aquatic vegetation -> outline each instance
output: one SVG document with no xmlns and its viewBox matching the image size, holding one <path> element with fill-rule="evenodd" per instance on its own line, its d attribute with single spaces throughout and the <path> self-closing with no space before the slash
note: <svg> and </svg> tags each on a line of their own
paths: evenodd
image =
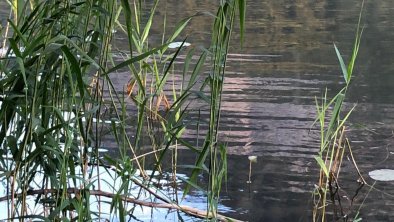
<svg viewBox="0 0 394 222">
<path fill-rule="evenodd" d="M 257 156 L 248 156 L 249 164 L 249 174 L 247 183 L 252 183 L 251 179 L 252 169 L 252 163 L 256 163 L 257 161 Z"/>
<path fill-rule="evenodd" d="M 327 221 L 328 215 L 332 215 L 334 221 L 342 218 L 346 221 L 350 215 L 342 209 L 341 201 L 339 179 L 340 170 L 345 152 L 350 154 L 354 166 L 357 170 L 359 177 L 359 186 L 353 197 L 349 197 L 352 205 L 354 199 L 358 194 L 359 191 L 366 183 L 358 169 L 356 162 L 354 159 L 349 141 L 346 136 L 346 122 L 355 107 L 354 105 L 346 114 L 343 106 L 347 91 L 350 85 L 362 35 L 362 27 L 360 30 L 360 25 L 363 7 L 362 7 L 359 18 L 356 33 L 353 50 L 348 64 L 346 65 L 342 56 L 335 44 L 334 47 L 340 66 L 345 83 L 345 85 L 329 102 L 327 98 L 327 89 L 321 100 L 321 104 L 316 98 L 317 117 L 316 121 L 319 125 L 320 131 L 320 150 L 318 154 L 315 158 L 320 168 L 320 172 L 319 181 L 313 195 L 314 200 L 313 221 Z M 332 211 L 326 210 L 330 206 L 332 207 Z"/>
<path fill-rule="evenodd" d="M 122 221 L 134 213 L 138 205 L 176 209 L 190 215 L 224 221 L 231 219 L 217 213 L 222 182 L 226 176 L 226 148 L 218 139 L 222 91 L 231 34 L 237 13 L 240 19 L 241 36 L 243 36 L 245 13 L 245 0 L 231 0 L 221 1 L 213 23 L 211 47 L 203 50 L 188 49 L 180 80 L 176 80 L 177 74 L 173 72 L 174 64 L 180 54 L 186 52 L 186 39 L 175 45 L 184 29 L 195 15 L 180 21 L 168 36 L 164 31 L 161 45 L 151 46 L 149 39 L 159 1 L 154 1 L 149 7 L 142 1 L 93 0 L 89 1 L 66 0 L 62 1 L 13 0 L 8 2 L 13 13 L 8 22 L 10 31 L 2 33 L 8 48 L 1 58 L 0 65 L 1 80 L 0 135 L 1 152 L 0 159 L 0 174 L 6 193 L 0 199 L 8 204 L 7 214 L 2 219 L 40 219 L 48 221 L 88 220 L 116 218 Z M 209 124 L 203 147 L 194 146 L 181 138 L 187 127 L 186 119 L 192 100 L 196 98 L 206 102 L 210 108 Z M 204 190 L 208 198 L 208 210 L 198 210 L 180 205 L 177 193 L 179 180 L 183 179 L 188 185 L 182 195 L 186 196 L 202 170 L 210 176 L 208 187 Z M 178 146 L 183 146 L 195 152 L 197 161 L 189 178 L 181 178 L 177 172 Z M 164 195 L 156 180 L 157 174 L 163 176 L 162 163 L 169 155 L 172 161 L 172 179 L 175 196 Z M 114 29 L 127 36 L 128 48 L 122 59 L 114 57 Z M 118 156 L 103 155 L 101 151 L 104 137 L 111 137 L 118 147 Z M 123 89 L 116 88 L 112 77 L 127 72 L 129 80 Z M 211 70 L 201 86 L 197 84 L 207 62 Z M 145 170 L 145 156 L 154 155 L 154 169 Z M 159 202 L 143 202 L 139 198 L 153 198 Z M 135 114 L 130 114 L 130 104 L 127 100 L 133 101 Z M 191 65 L 194 53 L 200 53 L 195 64 Z M 41 206 L 37 211 L 32 210 L 32 195 L 35 206 Z M 149 138 L 149 143 L 142 143 L 145 136 Z M 164 102 L 165 112 L 159 108 Z M 164 92 L 170 87 L 172 94 Z M 102 207 L 109 203 L 109 209 Z M 93 209 L 91 202 L 97 203 Z"/>
<path fill-rule="evenodd" d="M 394 170 L 390 169 L 380 169 L 378 170 L 374 170 L 370 172 L 369 171 L 369 176 L 373 179 L 379 181 L 393 181 L 394 179 Z"/>
</svg>

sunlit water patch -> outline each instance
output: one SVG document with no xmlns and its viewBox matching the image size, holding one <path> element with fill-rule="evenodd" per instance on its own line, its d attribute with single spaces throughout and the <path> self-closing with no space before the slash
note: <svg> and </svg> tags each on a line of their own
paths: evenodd
<svg viewBox="0 0 394 222">
<path fill-rule="evenodd" d="M 179 188 L 183 186 L 182 181 L 188 178 L 183 174 L 177 174 L 177 178 L 175 181 L 167 179 L 171 177 L 169 174 L 164 174 L 164 177 L 160 178 L 156 175 L 152 181 L 156 186 L 160 185 L 160 189 L 150 186 L 146 188 L 136 184 L 131 185 L 127 192 L 127 197 L 130 201 L 124 201 L 124 207 L 129 213 L 125 221 L 137 219 L 138 217 L 138 221 L 175 221 L 181 218 L 187 221 L 195 221 L 199 219 L 185 214 L 174 209 L 168 209 L 166 203 L 159 199 L 167 200 L 171 203 L 177 199 L 180 206 L 188 206 L 202 211 L 206 210 L 207 204 L 206 195 L 202 192 L 192 192 L 182 199 L 183 193 Z M 90 198 L 90 209 L 93 213 L 92 216 L 94 220 L 107 221 L 120 221 L 115 212 L 111 211 L 111 204 L 116 194 L 124 182 L 113 167 L 91 166 L 87 171 L 95 175 L 93 181 L 84 181 L 77 180 L 77 184 L 74 184 L 73 180 L 69 179 L 68 184 L 75 188 L 66 189 L 73 199 L 77 193 L 73 189 L 80 191 L 77 187 L 82 187 L 89 184 L 91 197 Z M 26 199 L 27 215 L 48 216 L 48 208 L 43 207 L 42 203 L 36 203 L 37 196 L 32 193 L 38 194 L 53 195 L 56 191 L 42 189 L 40 185 L 43 181 L 44 175 L 42 172 L 37 172 L 35 178 L 30 184 Z M 5 200 L 10 194 L 7 190 L 8 185 L 6 180 L 3 177 L 0 183 L 0 192 L 2 200 L 0 203 L 0 220 L 7 220 L 9 214 L 11 199 Z M 218 210 L 222 213 L 235 212 L 231 208 L 219 203 Z M 139 176 L 133 176 L 133 179 L 142 184 L 145 184 Z M 82 173 L 81 169 L 78 165 L 75 169 L 82 178 Z M 149 204 L 161 204 L 165 207 L 150 207 Z M 175 182 L 179 187 L 177 191 L 173 185 Z M 153 171 L 146 171 L 145 174 L 151 174 Z M 70 213 L 76 217 L 77 213 Z M 17 190 L 16 194 L 23 191 Z M 138 170 L 135 175 L 139 175 Z"/>
</svg>

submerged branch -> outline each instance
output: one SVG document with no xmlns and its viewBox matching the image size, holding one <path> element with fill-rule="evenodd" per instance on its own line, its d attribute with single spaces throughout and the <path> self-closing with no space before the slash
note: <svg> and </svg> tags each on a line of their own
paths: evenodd
<svg viewBox="0 0 394 222">
<path fill-rule="evenodd" d="M 179 210 L 189 215 L 200 218 L 213 218 L 212 214 L 206 211 L 183 205 L 178 205 L 174 203 L 163 203 L 149 202 L 140 200 L 122 195 L 119 197 L 124 201 L 142 206 L 150 207 L 155 208 L 163 208 L 170 209 Z M 75 188 L 69 188 L 65 191 L 69 194 L 73 194 L 78 195 L 83 192 L 89 192 L 90 195 L 101 196 L 101 197 L 114 198 L 118 195 L 108 192 L 99 190 L 87 190 Z M 37 190 L 28 190 L 25 194 L 30 196 L 34 195 L 44 195 L 54 193 L 56 193 L 60 190 L 54 189 L 41 189 Z M 243 222 L 238 220 L 218 214 L 216 214 L 216 219 L 220 221 L 227 222 Z M 0 201 L 6 201 L 12 198 L 12 194 L 7 196 L 0 197 Z M 15 197 L 20 197 L 24 194 L 20 193 L 13 196 Z"/>
</svg>

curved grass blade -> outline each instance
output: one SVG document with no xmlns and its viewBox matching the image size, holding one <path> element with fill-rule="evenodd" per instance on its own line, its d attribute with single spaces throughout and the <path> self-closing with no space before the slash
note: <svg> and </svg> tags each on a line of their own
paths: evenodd
<svg viewBox="0 0 394 222">
<path fill-rule="evenodd" d="M 65 45 L 61 47 L 61 49 L 70 63 L 71 72 L 72 76 L 76 76 L 77 83 L 79 90 L 81 98 L 82 99 L 84 99 L 85 91 L 85 85 L 83 81 L 81 70 L 78 62 L 67 46 L 65 46 Z"/>
<path fill-rule="evenodd" d="M 346 83 L 347 85 L 349 82 L 349 74 L 347 68 L 339 51 L 334 42 L 334 46 L 337 57 L 339 61 L 343 76 Z"/>
<path fill-rule="evenodd" d="M 153 49 L 140 55 L 133 57 L 121 63 L 110 69 L 105 72 L 101 75 L 107 75 L 115 71 L 127 66 L 144 59 L 151 55 L 168 46 L 168 44 L 166 44 L 159 47 Z M 141 81 L 141 85 L 142 87 L 142 83 Z"/>
</svg>

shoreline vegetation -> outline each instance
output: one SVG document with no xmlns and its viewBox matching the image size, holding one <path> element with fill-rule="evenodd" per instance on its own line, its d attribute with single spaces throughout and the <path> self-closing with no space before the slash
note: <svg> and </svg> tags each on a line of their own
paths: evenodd
<svg viewBox="0 0 394 222">
<path fill-rule="evenodd" d="M 83 221 L 100 219 L 126 221 L 133 216 L 136 206 L 174 209 L 193 216 L 220 221 L 238 221 L 218 213 L 222 183 L 226 178 L 226 160 L 225 145 L 218 140 L 221 96 L 231 35 L 236 20 L 243 40 L 246 1 L 242 0 L 221 0 L 215 15 L 208 12 L 202 12 L 179 21 L 172 32 L 166 30 L 166 17 L 155 15 L 160 1 L 156 0 L 150 5 L 140 0 L 91 0 L 87 1 L 67 0 L 63 1 L 51 0 L 6 0 L 10 7 L 10 15 L 7 25 L 1 32 L 4 41 L 0 63 L 1 80 L 0 137 L 1 150 L 0 163 L 2 187 L 7 195 L 0 198 L 5 207 L 0 218 L 8 220 Z M 204 137 L 205 142 L 199 146 L 185 141 L 182 136 L 188 127 L 187 119 L 194 99 L 204 103 L 209 109 L 208 130 L 199 136 Z M 195 16 L 210 16 L 212 20 L 211 47 L 204 49 L 195 48 L 187 42 L 183 31 Z M 196 161 L 195 166 L 190 166 L 190 177 L 177 174 L 178 149 L 181 145 L 195 153 Z M 203 192 L 207 199 L 206 211 L 179 204 L 193 188 Z M 126 36 L 128 51 L 120 62 L 112 56 L 112 43 L 117 31 Z M 171 158 L 170 193 L 153 183 L 163 175 L 162 160 Z M 118 156 L 103 155 L 100 151 L 103 136 L 111 136 L 118 146 Z M 157 20 L 164 20 L 162 42 L 159 46 L 150 43 L 152 24 Z M 129 81 L 123 90 L 116 89 L 112 81 L 112 76 L 125 72 L 129 73 Z M 180 54 L 186 54 L 182 73 L 174 73 L 174 66 Z M 201 172 L 209 176 L 209 182 L 204 188 L 196 183 Z M 145 159 L 147 155 L 154 156 L 154 169 L 145 170 Z M 130 115 L 127 100 L 133 101 L 136 114 Z M 149 140 L 149 151 L 144 147 L 143 140 L 146 136 Z M 171 89 L 171 94 L 164 94 L 165 89 Z M 181 182 L 187 185 L 183 188 L 177 186 Z M 183 220 L 178 212 L 178 219 Z"/>
<path fill-rule="evenodd" d="M 364 28 L 361 24 L 365 1 L 361 0 L 361 7 L 355 34 L 353 48 L 346 64 L 344 59 L 336 45 L 334 43 L 334 48 L 345 84 L 340 91 L 329 100 L 327 94 L 327 88 L 321 99 L 315 99 L 316 103 L 317 115 L 314 125 L 318 125 L 320 133 L 320 150 L 315 159 L 319 168 L 319 178 L 312 196 L 313 205 L 312 216 L 314 222 L 337 221 L 362 221 L 361 213 L 365 201 L 372 189 L 386 195 L 390 195 L 375 188 L 376 181 L 372 184 L 367 183 L 359 169 L 351 147 L 351 141 L 347 138 L 348 127 L 346 126 L 349 117 L 356 107 L 354 104 L 351 108 L 346 109 L 344 105 L 347 93 L 352 81 L 354 70 Z M 352 168 L 354 169 L 357 180 L 355 181 L 356 187 L 352 189 L 346 190 L 342 187 L 341 170 L 344 160 L 344 156 L 348 159 Z M 367 192 L 362 191 L 365 187 L 369 188 Z M 359 203 L 355 199 L 363 200 Z"/>
</svg>

